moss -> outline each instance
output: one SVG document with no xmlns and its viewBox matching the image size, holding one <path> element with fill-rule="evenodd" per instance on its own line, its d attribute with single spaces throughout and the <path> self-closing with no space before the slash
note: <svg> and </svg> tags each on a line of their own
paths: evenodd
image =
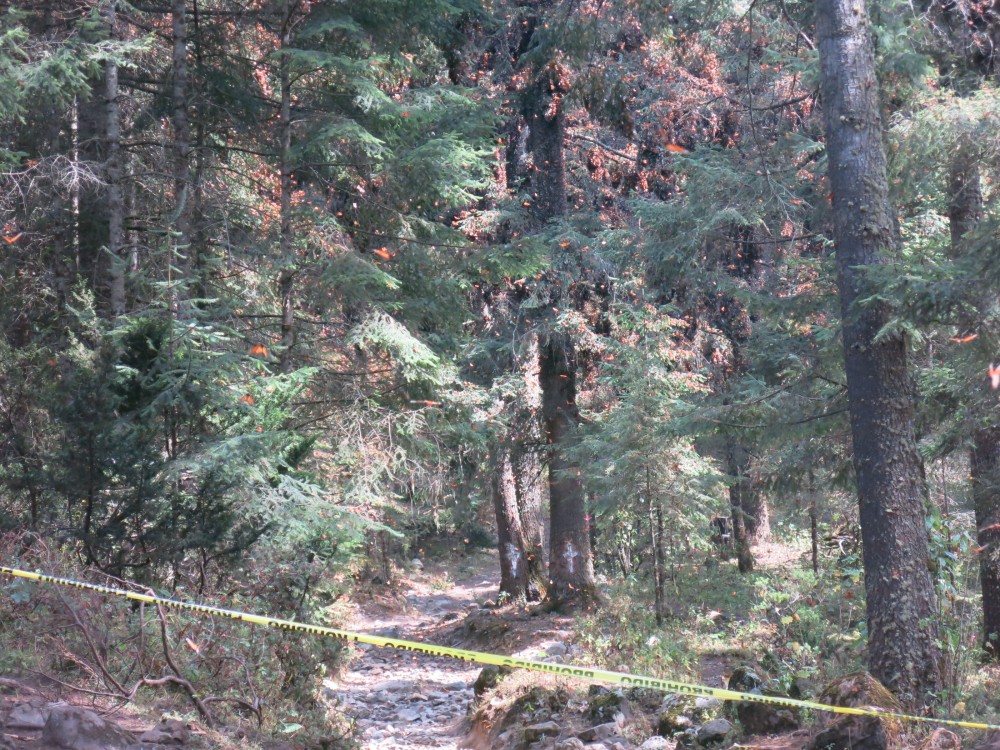
<svg viewBox="0 0 1000 750">
<path fill-rule="evenodd" d="M 902 712 L 902 706 L 896 697 L 876 679 L 867 672 L 854 672 L 834 679 L 825 687 L 820 696 L 820 702 L 847 707 L 872 706 L 895 712 Z"/>
</svg>

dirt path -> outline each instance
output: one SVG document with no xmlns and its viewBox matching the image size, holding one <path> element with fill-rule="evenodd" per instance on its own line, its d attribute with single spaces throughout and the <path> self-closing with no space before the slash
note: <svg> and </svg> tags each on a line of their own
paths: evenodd
<svg viewBox="0 0 1000 750">
<path fill-rule="evenodd" d="M 467 730 L 465 718 L 473 697 L 472 685 L 481 668 L 456 660 L 379 648 L 362 646 L 348 668 L 336 678 L 325 680 L 327 695 L 336 699 L 344 713 L 355 718 L 362 750 L 428 750 L 455 749 Z M 440 636 L 460 625 L 467 615 L 480 609 L 479 603 L 496 594 L 495 561 L 486 554 L 477 556 L 452 583 L 442 571 L 429 566 L 427 570 L 408 572 L 402 602 L 390 607 L 371 600 L 360 606 L 346 628 L 390 637 L 429 642 L 441 642 Z"/>
</svg>

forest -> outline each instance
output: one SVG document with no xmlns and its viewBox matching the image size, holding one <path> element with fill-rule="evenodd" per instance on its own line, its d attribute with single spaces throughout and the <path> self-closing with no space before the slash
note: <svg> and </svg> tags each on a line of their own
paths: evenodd
<svg viewBox="0 0 1000 750">
<path fill-rule="evenodd" d="M 402 655 L 0 575 L 0 749 L 91 747 L 53 740 L 54 702 L 32 734 L 12 720 L 31 694 L 162 721 L 156 743 L 229 748 L 756 748 L 1000 748 L 1000 721 L 1000 273 L 996 179 L 1000 169 L 1000 3 L 975 0 L 7 0 L 0 14 L 0 565 L 249 613 L 524 658 L 938 720 L 944 724 L 730 701 L 707 708 L 655 690 L 615 688 L 416 656 L 401 673 Z M 443 735 L 405 735 L 438 723 L 427 704 L 455 710 Z M 417 666 L 441 672 L 435 688 Z"/>
</svg>

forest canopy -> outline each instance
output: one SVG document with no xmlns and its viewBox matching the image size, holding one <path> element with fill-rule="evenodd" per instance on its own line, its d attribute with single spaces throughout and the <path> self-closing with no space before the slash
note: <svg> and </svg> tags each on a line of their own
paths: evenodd
<svg viewBox="0 0 1000 750">
<path fill-rule="evenodd" d="M 0 551 L 36 560 L 40 547 L 61 564 L 171 592 L 236 590 L 280 616 L 317 613 L 353 585 L 388 584 L 430 538 L 444 535 L 497 549 L 501 605 L 538 601 L 567 611 L 607 605 L 600 581 L 643 581 L 659 624 L 671 615 L 665 592 L 672 561 L 710 557 L 730 541 L 739 572 L 753 573 L 755 544 L 811 526 L 815 570 L 817 538 L 841 539 L 840 581 L 862 581 L 866 613 L 858 627 L 870 671 L 912 708 L 937 706 L 953 687 L 958 652 L 1000 656 L 1000 457 L 996 193 L 1000 20 L 978 2 L 870 3 L 870 18 L 843 1 L 609 0 L 153 0 L 36 0 L 7 4 L 0 27 Z M 950 643 L 949 617 L 966 618 L 974 601 L 979 635 Z"/>
</svg>

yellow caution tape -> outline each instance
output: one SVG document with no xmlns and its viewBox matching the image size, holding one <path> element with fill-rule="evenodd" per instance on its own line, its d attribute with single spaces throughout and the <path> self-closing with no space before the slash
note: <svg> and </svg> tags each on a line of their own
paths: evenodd
<svg viewBox="0 0 1000 750">
<path fill-rule="evenodd" d="M 889 712 L 869 707 L 843 707 L 792 698 L 749 693 L 586 667 L 578 667 L 509 657 L 500 655 L 353 632 L 281 619 L 269 618 L 247 613 L 185 602 L 1 566 L 0 573 L 39 582 L 55 584 L 122 597 L 137 601 L 227 618 L 260 625 L 378 646 L 492 665 L 523 669 L 629 687 L 651 688 L 674 694 L 708 697 L 716 699 L 764 703 L 788 707 L 811 709 L 850 715 L 871 716 L 981 730 L 1000 730 L 1000 725 L 986 723 L 934 718 Z"/>
</svg>

